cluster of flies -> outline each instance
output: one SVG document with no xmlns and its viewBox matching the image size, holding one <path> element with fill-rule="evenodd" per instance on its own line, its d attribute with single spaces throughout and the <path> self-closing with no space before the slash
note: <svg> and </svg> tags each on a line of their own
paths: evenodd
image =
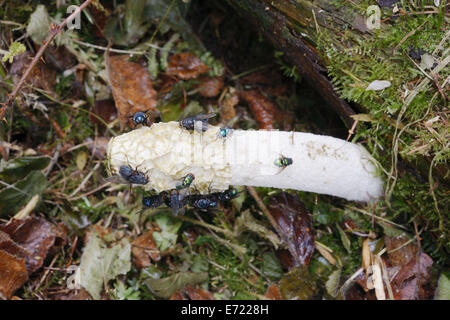
<svg viewBox="0 0 450 320">
<path fill-rule="evenodd" d="M 188 204 L 193 207 L 201 210 L 205 210 L 217 207 L 219 202 L 228 201 L 238 196 L 238 191 L 234 188 L 221 192 L 216 192 L 204 195 L 188 195 L 186 191 L 191 185 L 196 177 L 191 173 L 188 174 L 182 178 L 173 190 L 160 192 L 158 195 L 143 197 L 142 203 L 145 208 L 156 208 L 164 204 L 172 209 L 173 214 L 176 215 Z M 208 120 L 216 115 L 214 112 L 207 114 L 201 114 L 184 118 L 179 123 L 182 128 L 191 131 L 195 130 L 202 132 L 207 131 L 209 125 Z M 123 180 L 130 184 L 139 184 L 144 185 L 149 182 L 147 175 L 143 172 L 133 168 L 129 165 L 122 165 L 119 169 L 119 174 Z M 137 112 L 132 116 L 132 120 L 135 126 L 140 124 L 144 125 L 148 125 L 148 117 L 146 112 Z M 282 169 L 285 168 L 293 163 L 292 158 L 287 158 L 282 155 L 274 161 L 274 165 Z M 232 129 L 228 128 L 223 128 L 218 131 L 218 138 L 224 139 L 228 137 L 232 134 Z"/>
</svg>

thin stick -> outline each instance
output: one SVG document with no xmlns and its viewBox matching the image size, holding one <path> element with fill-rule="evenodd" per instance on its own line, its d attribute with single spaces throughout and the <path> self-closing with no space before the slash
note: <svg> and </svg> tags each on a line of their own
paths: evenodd
<svg viewBox="0 0 450 320">
<path fill-rule="evenodd" d="M 10 106 L 29 75 L 39 60 L 42 56 L 46 49 L 57 34 L 59 34 L 69 21 L 72 21 L 76 15 L 80 14 L 83 9 L 93 1 L 91 0 L 87 0 L 63 21 L 58 25 L 52 26 L 49 34 L 43 43 L 39 50 L 34 57 L 31 63 L 26 70 L 17 84 L 14 88 L 11 94 L 9 94 L 6 102 L 1 104 L 4 106 L 0 109 L 0 119 L 3 119 L 5 114 Z"/>
</svg>

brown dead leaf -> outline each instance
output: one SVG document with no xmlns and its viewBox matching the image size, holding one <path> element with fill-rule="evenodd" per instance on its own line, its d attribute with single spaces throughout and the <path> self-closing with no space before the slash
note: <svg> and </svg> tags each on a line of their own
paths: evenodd
<svg viewBox="0 0 450 320">
<path fill-rule="evenodd" d="M 407 237 L 392 237 L 384 236 L 384 242 L 386 247 L 389 260 L 392 266 L 403 266 L 407 264 L 413 258 L 417 255 L 418 249 L 416 244 L 410 243 L 405 246 L 404 244 L 409 240 Z"/>
<path fill-rule="evenodd" d="M 404 281 L 413 277 L 420 277 L 422 282 L 423 282 L 429 279 L 431 275 L 431 267 L 434 261 L 428 255 L 422 252 L 418 260 L 417 257 L 413 257 L 407 264 L 402 267 L 395 277 L 392 282 L 396 286 L 400 286 Z"/>
<path fill-rule="evenodd" d="M 295 266 L 304 265 L 309 265 L 313 253 L 315 248 L 314 237 L 312 231 L 312 220 L 310 215 L 301 201 L 297 197 L 284 192 L 282 192 L 277 197 L 273 197 L 269 205 L 269 209 L 279 228 L 281 233 L 280 235 L 286 243 L 289 250 L 294 260 Z"/>
<path fill-rule="evenodd" d="M 208 291 L 197 288 L 195 288 L 189 285 L 185 289 L 188 296 L 191 300 L 215 300 L 214 296 L 209 292 Z"/>
<path fill-rule="evenodd" d="M 148 267 L 151 263 L 151 260 L 155 262 L 159 261 L 161 257 L 159 251 L 156 246 L 156 244 L 153 238 L 153 229 L 136 238 L 132 243 L 133 261 L 136 267 L 140 269 Z"/>
<path fill-rule="evenodd" d="M 141 111 L 155 111 L 155 107 L 157 103 L 156 92 L 153 88 L 149 74 L 146 68 L 134 62 L 129 61 L 129 57 L 124 55 L 120 56 L 112 56 L 106 55 L 106 64 L 113 95 L 119 114 L 122 127 L 127 123 L 131 125 L 131 118 L 134 113 Z"/>
<path fill-rule="evenodd" d="M 218 96 L 221 91 L 223 87 L 224 83 L 224 78 L 222 77 L 217 77 L 203 76 L 198 79 L 201 81 L 201 84 L 197 87 L 200 88 L 200 95 L 207 98 L 212 98 Z"/>
<path fill-rule="evenodd" d="M 117 110 L 115 105 L 114 100 L 108 99 L 106 100 L 97 100 L 91 110 L 91 112 L 99 117 L 104 120 L 105 123 L 109 123 L 116 119 L 117 117 Z M 91 123 L 100 125 L 103 124 L 99 119 L 91 114 L 89 115 Z"/>
<path fill-rule="evenodd" d="M 26 251 L 21 253 L 15 253 L 21 256 L 25 253 L 24 259 L 25 258 L 27 270 L 30 275 L 32 273 L 41 267 L 49 251 L 55 244 L 57 239 L 61 245 L 65 236 L 60 229 L 43 219 L 38 217 L 29 217 L 25 219 L 12 219 L 6 224 L 0 226 L 0 231 L 7 233 L 16 244 Z"/>
<path fill-rule="evenodd" d="M 171 76 L 175 76 L 180 79 L 185 80 L 197 78 L 201 74 L 207 72 L 209 68 L 197 57 L 194 54 L 187 52 L 174 55 L 169 58 L 168 66 L 166 70 L 166 74 Z"/>
<path fill-rule="evenodd" d="M 267 290 L 266 294 L 265 295 L 268 299 L 273 300 L 281 300 L 281 294 L 277 286 L 275 285 L 271 285 Z"/>
<path fill-rule="evenodd" d="M 188 300 L 188 299 L 182 292 L 178 291 L 174 292 L 170 298 L 170 300 Z"/>
<path fill-rule="evenodd" d="M 43 59 L 40 59 L 27 78 L 26 83 L 30 84 L 34 87 L 40 88 L 50 92 L 54 92 L 54 88 L 56 80 L 56 71 L 43 62 Z M 32 58 L 30 53 L 31 52 L 27 51 L 19 55 L 15 56 L 9 72 L 13 79 L 13 81 L 17 83 L 31 62 Z M 29 90 L 24 88 L 23 90 Z"/>
<path fill-rule="evenodd" d="M 233 119 L 236 115 L 235 107 L 239 102 L 239 96 L 235 93 L 230 97 L 226 99 L 222 104 L 221 102 L 221 114 L 224 120 L 229 120 Z"/>
<path fill-rule="evenodd" d="M 274 125 L 276 121 L 280 121 L 282 116 L 275 104 L 263 95 L 256 90 L 250 90 L 248 91 L 240 91 L 239 94 L 241 98 L 247 102 L 253 114 L 261 129 L 266 129 L 268 130 L 275 129 Z"/>
<path fill-rule="evenodd" d="M 7 299 L 28 280 L 28 274 L 27 269 L 25 263 L 25 259 L 17 257 L 3 250 L 0 250 L 0 297 Z"/>
</svg>

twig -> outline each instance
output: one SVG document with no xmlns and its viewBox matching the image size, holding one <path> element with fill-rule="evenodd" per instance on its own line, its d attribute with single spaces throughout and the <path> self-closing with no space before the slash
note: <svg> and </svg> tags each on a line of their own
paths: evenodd
<svg viewBox="0 0 450 320">
<path fill-rule="evenodd" d="M 71 198 L 81 190 L 93 174 L 99 167 L 101 164 L 101 162 L 98 162 L 95 166 L 84 179 L 81 183 L 76 189 L 68 198 Z"/>
<path fill-rule="evenodd" d="M 83 9 L 93 1 L 91 0 L 87 0 L 63 21 L 57 26 L 51 25 L 49 34 L 43 42 L 41 47 L 32 60 L 31 64 L 28 67 L 17 84 L 14 88 L 11 94 L 9 94 L 6 102 L 1 104 L 4 106 L 0 109 L 0 119 L 3 119 L 5 114 L 28 77 L 35 66 L 42 56 L 46 49 L 57 34 L 59 34 L 69 21 L 72 21 L 76 16 L 80 14 Z"/>
</svg>

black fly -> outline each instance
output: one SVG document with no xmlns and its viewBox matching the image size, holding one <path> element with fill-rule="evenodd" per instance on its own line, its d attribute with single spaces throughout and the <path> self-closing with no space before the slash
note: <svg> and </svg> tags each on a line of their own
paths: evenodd
<svg viewBox="0 0 450 320">
<path fill-rule="evenodd" d="M 130 165 L 121 165 L 119 169 L 119 173 L 120 175 L 123 179 L 131 184 L 140 184 L 144 185 L 148 183 L 150 181 L 149 180 L 145 173 L 142 172 L 132 168 Z"/>
<path fill-rule="evenodd" d="M 195 129 L 196 131 L 200 131 L 204 132 L 207 131 L 209 125 L 208 120 L 213 117 L 216 116 L 216 113 L 211 113 L 207 114 L 200 114 L 193 116 L 187 117 L 183 119 L 179 122 L 181 127 L 191 131 Z"/>
</svg>

